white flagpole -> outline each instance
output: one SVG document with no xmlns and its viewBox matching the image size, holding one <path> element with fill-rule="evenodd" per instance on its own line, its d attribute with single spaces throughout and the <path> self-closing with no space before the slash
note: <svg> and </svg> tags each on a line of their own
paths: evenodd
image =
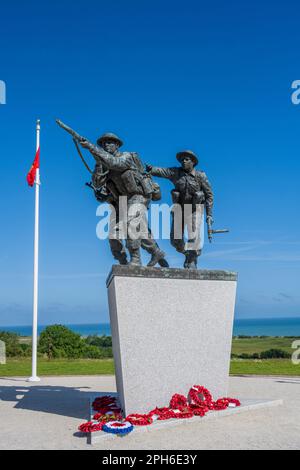
<svg viewBox="0 0 300 470">
<path fill-rule="evenodd" d="M 32 336 L 32 375 L 28 380 L 31 382 L 38 382 L 41 380 L 37 375 L 37 341 L 38 299 L 38 267 L 39 245 L 39 198 L 40 176 L 40 172 L 38 167 L 36 171 L 35 184 L 35 218 L 34 241 L 34 274 L 33 297 L 33 313 Z M 40 120 L 37 120 L 36 131 L 36 153 L 39 149 L 40 145 Z"/>
</svg>

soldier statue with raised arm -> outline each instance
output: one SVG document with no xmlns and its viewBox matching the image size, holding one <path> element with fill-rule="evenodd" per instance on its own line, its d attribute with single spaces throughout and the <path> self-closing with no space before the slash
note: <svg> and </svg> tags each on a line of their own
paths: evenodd
<svg viewBox="0 0 300 470">
<path fill-rule="evenodd" d="M 94 191 L 96 199 L 100 202 L 106 202 L 110 204 L 114 210 L 111 213 L 109 226 L 110 226 L 109 244 L 114 258 L 122 265 L 127 265 L 128 263 L 126 248 L 121 236 L 120 229 L 120 218 L 119 195 L 117 189 L 109 177 L 109 171 L 105 169 L 104 164 L 97 162 L 92 175 L 92 183 L 88 184 Z M 150 228 L 148 227 L 147 237 L 141 239 L 141 248 L 148 252 L 152 256 L 148 264 L 149 267 L 153 266 L 157 263 L 162 267 L 168 267 L 168 263 L 164 257 L 164 253 L 160 249 L 156 241 L 153 239 Z M 111 134 L 104 134 L 101 138 L 102 142 L 108 137 L 111 138 Z"/>
<path fill-rule="evenodd" d="M 172 222 L 170 238 L 172 246 L 180 253 L 185 254 L 184 268 L 191 269 L 196 269 L 198 258 L 201 254 L 203 243 L 203 232 L 201 235 L 201 230 L 203 218 L 203 207 L 205 205 L 207 226 L 211 228 L 213 221 L 212 213 L 213 207 L 213 194 L 211 186 L 204 171 L 197 171 L 195 168 L 198 163 L 198 159 L 194 152 L 188 150 L 177 153 L 177 159 L 181 165 L 180 167 L 163 168 L 150 165 L 146 165 L 146 169 L 152 176 L 156 176 L 168 179 L 173 183 L 175 187 L 171 192 L 174 205 L 172 213 Z M 184 236 L 184 230 L 186 225 L 188 233 L 188 239 L 185 243 Z"/>
<path fill-rule="evenodd" d="M 158 263 L 161 267 L 168 267 L 168 263 L 165 259 L 165 253 L 161 251 L 148 228 L 148 224 L 145 217 L 149 205 L 151 200 L 157 192 L 157 185 L 154 184 L 149 176 L 145 175 L 144 166 L 136 153 L 130 152 L 120 152 L 119 149 L 123 144 L 120 138 L 111 133 L 106 133 L 97 140 L 97 145 L 94 145 L 84 139 L 78 140 L 82 147 L 87 148 L 96 159 L 96 166 L 93 177 L 93 182 L 95 185 L 98 171 L 103 178 L 103 169 L 106 170 L 105 175 L 105 185 L 113 201 L 113 206 L 116 210 L 116 217 L 111 218 L 110 225 L 110 244 L 113 255 L 122 264 L 127 264 L 127 259 L 125 249 L 118 235 L 119 228 L 123 221 L 119 219 L 121 213 L 118 200 L 122 195 L 127 197 L 127 233 L 126 244 L 130 257 L 129 265 L 141 265 L 141 261 L 140 250 L 141 246 L 151 254 L 151 259 L 147 266 L 154 266 Z M 133 236 L 130 224 L 135 225 L 139 218 L 147 233 L 141 230 L 141 237 Z"/>
<path fill-rule="evenodd" d="M 110 238 L 110 244 L 113 255 L 121 264 L 127 264 L 127 254 L 123 242 L 124 236 L 119 236 L 120 228 L 125 227 L 126 247 L 129 253 L 131 265 L 141 265 L 140 249 L 141 247 L 151 254 L 151 259 L 147 266 L 154 266 L 158 264 L 162 267 L 168 267 L 164 252 L 160 250 L 149 229 L 146 215 L 150 202 L 159 200 L 161 196 L 159 185 L 153 181 L 152 176 L 157 176 L 171 180 L 175 186 L 171 193 L 174 205 L 172 212 L 171 243 L 178 252 L 185 255 L 184 268 L 191 269 L 197 269 L 197 263 L 202 251 L 204 241 L 203 222 L 205 209 L 209 241 L 211 242 L 214 234 L 227 233 L 228 229 L 212 230 L 213 220 L 213 191 L 205 173 L 195 169 L 198 163 L 198 159 L 195 153 L 189 150 L 181 151 L 176 156 L 181 165 L 180 167 L 163 168 L 150 165 L 146 166 L 147 173 L 137 153 L 131 152 L 120 152 L 119 148 L 124 144 L 116 134 L 108 133 L 101 136 L 95 145 L 58 119 L 56 123 L 72 136 L 84 164 L 91 172 L 80 151 L 79 144 L 90 151 L 96 161 L 95 169 L 93 173 L 92 184 L 96 197 L 101 201 L 111 202 L 116 214 L 111 217 Z M 121 200 L 124 196 L 126 200 L 126 218 L 121 209 Z M 188 239 L 183 236 L 187 227 Z"/>
</svg>

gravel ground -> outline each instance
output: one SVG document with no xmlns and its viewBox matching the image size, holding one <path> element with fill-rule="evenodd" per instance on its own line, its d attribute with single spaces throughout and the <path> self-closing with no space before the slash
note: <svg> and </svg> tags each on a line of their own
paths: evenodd
<svg viewBox="0 0 300 470">
<path fill-rule="evenodd" d="M 156 449 L 276 449 L 300 449 L 300 378 L 230 377 L 230 395 L 242 399 L 254 398 L 265 399 L 284 399 L 284 405 L 279 407 L 249 412 L 239 415 L 203 422 L 171 428 L 151 431 L 109 441 L 100 443 L 93 447 L 87 444 L 87 438 L 77 431 L 77 426 L 88 418 L 88 397 L 90 392 L 115 392 L 115 381 L 113 376 L 45 377 L 40 383 L 32 384 L 17 378 L 0 378 L 0 449 L 125 449 L 141 449 L 145 450 Z"/>
</svg>

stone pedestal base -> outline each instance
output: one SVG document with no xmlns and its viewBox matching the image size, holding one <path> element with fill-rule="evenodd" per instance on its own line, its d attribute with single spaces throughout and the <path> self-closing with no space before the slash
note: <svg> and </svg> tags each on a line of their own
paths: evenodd
<svg viewBox="0 0 300 470">
<path fill-rule="evenodd" d="M 170 398 L 174 393 L 187 394 L 192 384 L 203 385 L 211 391 L 215 399 L 227 395 L 237 275 L 226 271 L 215 271 L 113 266 L 107 281 L 109 305 L 118 396 L 125 414 L 147 412 L 156 407 L 168 406 Z"/>
</svg>

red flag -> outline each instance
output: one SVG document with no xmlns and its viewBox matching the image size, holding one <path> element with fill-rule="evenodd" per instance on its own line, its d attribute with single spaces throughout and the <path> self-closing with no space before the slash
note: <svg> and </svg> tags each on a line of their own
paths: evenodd
<svg viewBox="0 0 300 470">
<path fill-rule="evenodd" d="M 38 148 L 34 161 L 27 175 L 27 179 L 28 185 L 32 187 L 34 184 L 36 175 L 36 171 L 40 166 L 40 148 Z"/>
</svg>

